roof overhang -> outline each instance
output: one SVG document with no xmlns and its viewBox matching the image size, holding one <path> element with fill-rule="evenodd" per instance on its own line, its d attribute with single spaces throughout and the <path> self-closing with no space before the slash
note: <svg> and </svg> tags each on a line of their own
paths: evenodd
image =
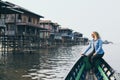
<svg viewBox="0 0 120 80">
<path fill-rule="evenodd" d="M 34 16 L 41 18 L 45 18 L 44 17 L 35 13 L 28 10 L 21 7 L 16 7 L 18 8 L 14 8 L 14 9 L 24 12 L 26 14 L 30 14 L 28 15 L 32 14 L 30 15 Z"/>
<path fill-rule="evenodd" d="M 0 10 L 0 14 L 17 14 L 20 13 L 18 14 L 23 14 L 23 12 L 9 7 L 1 7 Z"/>
<path fill-rule="evenodd" d="M 0 1 L 0 6 L 10 6 L 10 5 L 2 1 Z"/>
<path fill-rule="evenodd" d="M 12 8 L 10 4 L 6 3 L 7 2 L 0 1 L 0 14 L 10 14 L 23 13 L 23 12 Z"/>
</svg>

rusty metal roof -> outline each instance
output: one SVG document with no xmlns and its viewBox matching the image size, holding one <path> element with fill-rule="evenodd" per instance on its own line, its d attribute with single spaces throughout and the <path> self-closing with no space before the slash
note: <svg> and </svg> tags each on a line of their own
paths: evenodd
<svg viewBox="0 0 120 80">
<path fill-rule="evenodd" d="M 12 8 L 10 5 L 11 4 L 6 3 L 2 1 L 0 1 L 0 14 L 10 14 L 19 13 L 23 13 L 23 12 Z"/>
<path fill-rule="evenodd" d="M 31 11 L 22 7 L 17 5 L 10 2 L 4 2 L 10 5 L 11 6 L 13 7 L 11 8 L 24 12 L 26 14 L 32 14 L 30 15 L 34 16 L 41 18 L 45 18 L 44 17 Z"/>
</svg>

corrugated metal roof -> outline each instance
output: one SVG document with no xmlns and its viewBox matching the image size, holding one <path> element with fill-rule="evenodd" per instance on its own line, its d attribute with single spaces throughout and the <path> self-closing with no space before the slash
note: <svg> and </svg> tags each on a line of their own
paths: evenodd
<svg viewBox="0 0 120 80">
<path fill-rule="evenodd" d="M 23 13 L 23 12 L 12 8 L 10 4 L 6 3 L 7 2 L 0 1 L 0 13 L 3 14 L 8 14 L 19 13 Z"/>
<path fill-rule="evenodd" d="M 5 1 L 7 2 L 4 3 L 8 4 L 14 9 L 21 11 L 25 13 L 27 13 L 31 14 L 40 18 L 44 18 L 44 17 L 31 11 L 22 7 L 17 5 L 10 2 Z"/>
</svg>

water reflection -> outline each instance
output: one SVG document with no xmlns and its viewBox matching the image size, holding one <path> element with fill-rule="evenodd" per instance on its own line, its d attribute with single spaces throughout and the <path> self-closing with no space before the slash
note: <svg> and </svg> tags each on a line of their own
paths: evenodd
<svg viewBox="0 0 120 80">
<path fill-rule="evenodd" d="M 64 78 L 67 74 L 73 65 L 78 59 L 80 56 L 79 52 L 80 53 L 83 47 L 83 46 L 78 45 L 76 46 L 69 46 L 65 47 L 63 46 L 50 49 L 41 49 L 35 52 L 31 53 L 21 53 L 17 52 L 11 53 L 11 52 L 4 54 L 3 55 L 0 51 L 0 80 L 64 80 Z M 119 62 L 120 60 L 119 56 L 120 48 L 119 50 L 120 44 L 115 44 L 113 45 L 104 45 L 105 54 L 104 59 L 116 70 L 120 72 L 120 66 Z M 112 58 L 112 62 L 111 60 Z"/>
<path fill-rule="evenodd" d="M 1 76 L 0 74 L 0 80 L 23 80 L 21 76 L 24 74 L 27 74 L 27 70 L 32 68 L 34 65 L 38 65 L 39 63 L 39 54 L 32 54 L 18 53 L 9 53 L 7 54 L 1 54 L 0 63 L 0 72 Z M 27 80 L 26 78 L 25 80 Z"/>
<path fill-rule="evenodd" d="M 79 54 L 81 50 L 82 46 L 76 46 L 68 47 L 60 46 L 62 47 L 58 47 L 50 49 L 40 49 L 39 51 L 32 53 L 21 53 L 17 52 L 4 54 L 0 53 L 0 80 L 34 80 L 63 80 L 66 75 L 66 73 L 68 73 L 72 66 L 75 62 L 80 56 L 80 54 Z"/>
<path fill-rule="evenodd" d="M 32 76 L 32 79 L 45 80 L 63 80 L 63 79 L 66 74 L 68 70 L 69 72 L 69 70 L 71 66 L 78 57 L 79 57 L 81 56 L 76 57 L 78 56 L 75 56 L 74 51 L 76 52 L 78 49 L 79 53 L 81 49 L 74 46 L 75 47 L 61 47 L 57 49 L 53 48 L 55 49 L 44 50 L 46 51 L 43 50 L 38 53 L 42 54 L 42 56 L 40 58 L 40 64 L 39 68 L 41 69 L 34 70 L 30 70 L 28 75 L 24 75 L 24 77 L 30 75 Z"/>
</svg>

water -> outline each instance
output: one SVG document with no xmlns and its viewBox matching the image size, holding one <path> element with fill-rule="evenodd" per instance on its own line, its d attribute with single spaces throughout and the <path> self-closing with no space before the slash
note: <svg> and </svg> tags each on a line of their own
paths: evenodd
<svg viewBox="0 0 120 80">
<path fill-rule="evenodd" d="M 111 66 L 111 68 L 112 66 L 114 70 L 120 73 L 120 43 L 116 43 L 112 44 L 104 45 L 104 49 L 106 54 L 105 54 L 104 58 Z"/>
<path fill-rule="evenodd" d="M 39 51 L 32 53 L 17 53 L 19 52 L 4 54 L 3 56 L 0 52 L 0 80 L 64 80 L 65 77 L 74 64 L 80 57 L 81 56 L 80 54 L 84 47 L 84 46 L 77 45 L 75 46 L 69 46 L 65 47 L 65 46 L 58 47 L 51 49 L 40 49 Z M 120 44 L 110 44 L 108 45 L 104 45 L 104 49 L 106 54 L 105 54 L 104 58 L 116 71 L 120 71 L 120 65 L 119 61 L 120 61 L 119 55 L 120 49 L 119 50 Z"/>
<path fill-rule="evenodd" d="M 16 52 L 14 53 L 10 53 L 3 55 L 1 53 L 0 60 L 0 80 L 63 80 L 66 75 L 69 71 L 77 59 L 79 59 L 80 55 L 80 53 L 82 46 L 68 46 L 66 47 L 62 46 L 60 47 L 59 47 L 51 49 L 42 49 L 34 53 L 20 53 Z"/>
</svg>

